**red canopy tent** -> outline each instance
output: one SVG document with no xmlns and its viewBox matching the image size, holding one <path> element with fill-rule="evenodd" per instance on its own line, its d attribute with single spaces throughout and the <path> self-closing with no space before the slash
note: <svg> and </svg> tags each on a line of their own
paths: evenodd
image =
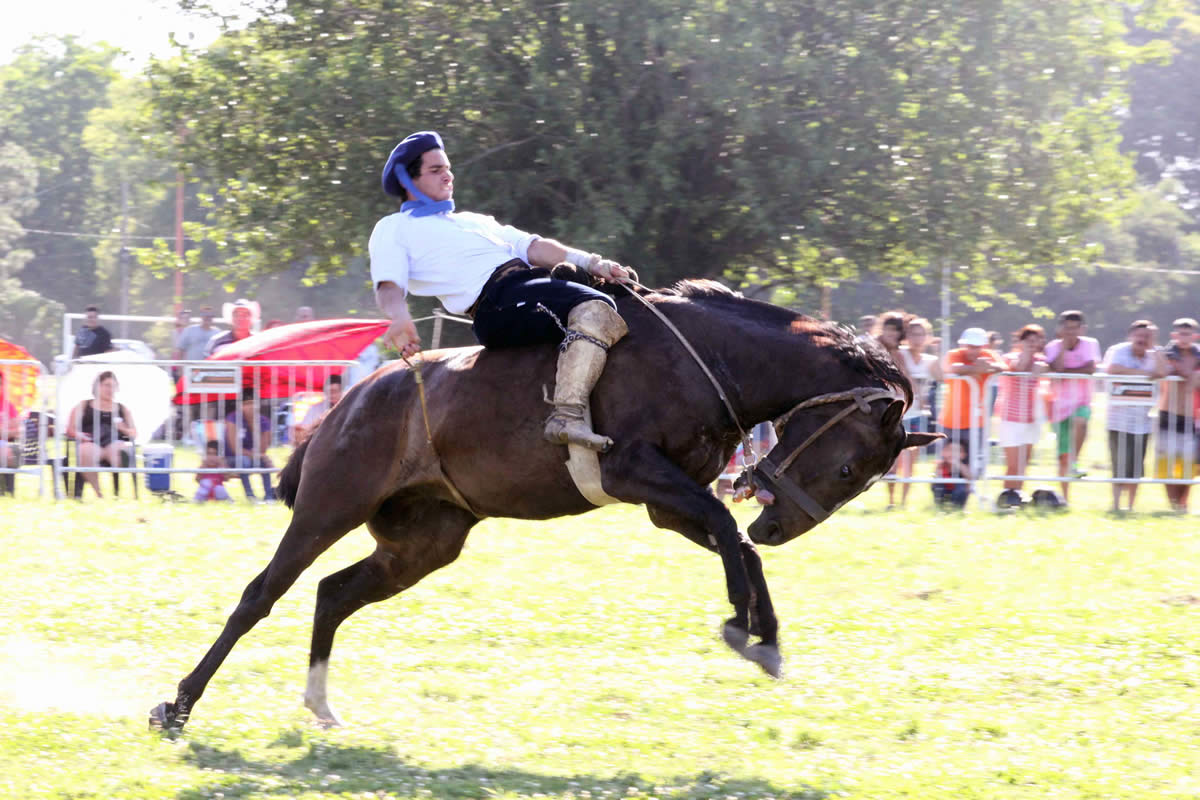
<svg viewBox="0 0 1200 800">
<path fill-rule="evenodd" d="M 223 347 L 206 361 L 211 363 L 246 361 L 306 361 L 323 362 L 352 360 L 387 329 L 390 323 L 386 320 L 327 319 L 287 324 L 265 330 Z M 243 365 L 241 372 L 241 387 L 256 387 L 261 398 L 286 397 L 301 391 L 321 390 L 329 374 L 343 374 L 345 367 L 318 363 L 311 365 Z M 187 391 L 185 375 L 178 380 L 175 400 L 176 404 L 195 404 L 214 399 L 214 391 Z"/>
<path fill-rule="evenodd" d="M 20 414 L 24 414 L 34 407 L 37 396 L 40 371 L 39 366 L 32 364 L 0 364 L 5 376 L 5 395 Z M 0 338 L 0 361 L 37 361 L 34 357 L 24 348 Z"/>
</svg>

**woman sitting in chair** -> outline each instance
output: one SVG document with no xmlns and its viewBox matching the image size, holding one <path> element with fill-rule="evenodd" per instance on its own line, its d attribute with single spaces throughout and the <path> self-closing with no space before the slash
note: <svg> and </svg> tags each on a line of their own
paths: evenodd
<svg viewBox="0 0 1200 800">
<path fill-rule="evenodd" d="M 123 466 L 129 463 L 129 443 L 138 435 L 129 409 L 114 400 L 114 395 L 119 386 L 114 373 L 106 370 L 100 373 L 93 384 L 93 398 L 80 402 L 72 411 L 68 419 L 67 436 L 78 441 L 78 463 L 80 467 L 90 467 L 102 464 Z M 97 496 L 101 496 L 98 472 L 79 472 L 77 476 L 85 478 L 95 491 Z M 75 497 L 82 497 L 82 487 L 77 478 Z"/>
</svg>

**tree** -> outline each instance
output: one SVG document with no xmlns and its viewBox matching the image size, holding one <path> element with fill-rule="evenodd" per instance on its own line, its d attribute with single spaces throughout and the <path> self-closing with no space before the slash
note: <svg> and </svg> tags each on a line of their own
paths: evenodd
<svg viewBox="0 0 1200 800">
<path fill-rule="evenodd" d="M 56 234 L 29 233 L 25 244 L 33 254 L 32 267 L 22 278 L 27 288 L 77 308 L 91 299 L 96 288 L 94 259 L 90 250 L 95 241 L 89 238 L 88 196 L 91 183 L 91 157 L 80 141 L 90 110 L 107 102 L 107 87 L 116 74 L 111 64 L 119 51 L 107 46 L 86 47 L 73 37 L 39 39 L 19 50 L 13 61 L 0 67 L 0 93 L 6 101 L 0 106 L 0 142 L 13 142 L 26 149 L 38 167 L 39 205 L 20 219 L 25 228 L 35 231 L 52 231 Z"/>
<path fill-rule="evenodd" d="M 1183 4 L 1182 12 L 1165 30 L 1136 29 L 1130 34 L 1133 42 L 1171 46 L 1173 56 L 1136 65 L 1132 72 L 1129 109 L 1122 127 L 1125 148 L 1136 155 L 1136 166 L 1140 177 L 1151 186 L 1166 178 L 1177 181 L 1177 201 L 1191 215 L 1193 227 L 1200 222 L 1200 110 L 1193 92 L 1181 91 L 1181 87 L 1191 87 L 1200 71 L 1200 2 L 1190 0 Z"/>
<path fill-rule="evenodd" d="M 370 0 L 296 1 L 281 15 L 271 3 L 255 6 L 263 16 L 205 51 L 186 51 L 150 72 L 164 131 L 185 129 L 180 158 L 193 174 L 218 186 L 201 236 L 226 248 L 225 270 L 261 272 L 303 263 L 315 275 L 336 274 L 363 251 L 372 222 L 391 208 L 378 189 L 378 167 L 396 139 L 413 128 L 438 128 L 447 138 L 459 180 L 461 204 L 633 263 L 653 283 L 691 275 L 724 276 L 735 282 L 777 280 L 791 284 L 852 278 L 867 266 L 895 275 L 920 275 L 934 259 L 968 266 L 976 294 L 994 294 L 1019 277 L 1043 283 L 1094 257 L 1081 234 L 1096 222 L 1113 216 L 1133 178 L 1128 159 L 1119 154 L 1115 111 L 1124 105 L 1124 72 L 1144 54 L 1125 40 L 1121 10 L 1099 0 L 986 2 L 836 0 L 731 4 L 668 0 L 449 2 L 430 8 Z M 1170 0 L 1143 3 L 1141 21 L 1158 26 Z"/>
<path fill-rule="evenodd" d="M 153 130 L 147 82 L 142 76 L 120 77 L 109 84 L 107 101 L 91 110 L 80 140 L 91 160 L 88 215 L 100 237 L 91 244 L 96 266 L 96 296 L 108 309 L 130 313 L 162 314 L 171 308 L 175 286 L 169 276 L 142 268 L 133 255 L 144 238 L 174 228 L 175 170 L 170 160 L 170 137 Z"/>
<path fill-rule="evenodd" d="M 16 246 L 24 232 L 17 219 L 36 208 L 37 169 L 31 157 L 18 145 L 10 142 L 0 145 L 0 337 L 24 346 L 40 358 L 48 358 L 53 351 L 55 315 L 61 314 L 62 306 L 22 286 L 18 276 L 33 256 L 30 251 Z"/>
</svg>

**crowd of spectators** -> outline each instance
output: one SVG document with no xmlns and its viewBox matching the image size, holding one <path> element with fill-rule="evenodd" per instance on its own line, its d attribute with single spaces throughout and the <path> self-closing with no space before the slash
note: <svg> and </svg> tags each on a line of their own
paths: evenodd
<svg viewBox="0 0 1200 800">
<path fill-rule="evenodd" d="M 1065 506 L 1069 500 L 1070 480 L 1087 476 L 1079 457 L 1089 434 L 1096 385 L 1108 395 L 1106 429 L 1112 474 L 1112 509 L 1131 511 L 1151 442 L 1155 438 L 1153 477 L 1181 481 L 1164 485 L 1171 509 L 1187 511 L 1190 485 L 1200 473 L 1200 346 L 1200 327 L 1192 317 L 1174 320 L 1167 344 L 1157 346 L 1157 327 L 1146 319 L 1130 324 L 1126 339 L 1102 351 L 1099 341 L 1086 335 L 1086 315 L 1075 309 L 1060 313 L 1052 341 L 1041 326 L 1031 323 L 1013 332 L 1008 349 L 999 333 L 972 326 L 960 332 L 953 348 L 941 348 L 926 319 L 897 310 L 859 318 L 873 336 L 912 380 L 916 397 L 903 422 L 910 431 L 940 431 L 948 437 L 935 462 L 933 490 L 936 502 L 962 506 L 993 445 L 1002 449 L 1004 458 L 1003 490 L 996 503 L 1001 506 L 1019 506 L 1029 502 L 1022 493 L 1034 450 L 1048 430 L 1052 434 L 1057 473 L 1061 478 L 1061 497 L 1051 492 L 1053 504 Z M 894 468 L 897 478 L 912 477 L 914 453 L 905 450 Z M 907 502 L 909 484 L 900 483 L 899 506 Z M 896 504 L 896 484 L 888 483 L 889 508 Z M 1108 376 L 1098 384 L 1095 374 Z"/>
<path fill-rule="evenodd" d="M 298 434 L 293 443 L 308 437 L 321 417 L 341 398 L 342 376 L 328 376 L 321 399 L 276 432 L 275 415 L 284 413 L 287 404 L 276 398 L 260 399 L 253 388 L 246 388 L 231 412 L 221 408 L 214 419 L 204 421 L 205 432 L 221 431 L 201 439 L 201 469 L 261 470 L 264 501 L 276 499 L 269 471 L 275 466 L 266 449 Z M 117 373 L 105 368 L 93 381 L 90 396 L 74 405 L 67 415 L 64 431 L 80 467 L 130 467 L 134 452 L 132 444 L 137 434 L 130 408 L 114 399 L 119 389 Z M 217 315 L 212 306 L 200 306 L 196 319 L 191 309 L 181 309 L 175 316 L 170 359 L 201 362 L 231 344 L 245 339 L 261 328 L 284 324 L 280 319 L 261 325 L 261 307 L 257 302 L 242 298 L 223 306 L 221 317 L 227 327 L 215 325 Z M 11 401 L 5 388 L 6 371 L 0 368 L 0 468 L 13 469 L 22 466 L 22 448 L 28 435 L 27 420 Z M 71 360 L 117 351 L 120 343 L 100 321 L 100 307 L 89 304 L 75 337 Z M 224 485 L 226 473 L 206 472 L 196 474 L 196 501 L 231 499 Z M 73 496 L 82 499 L 84 487 L 91 486 L 97 497 L 103 496 L 97 471 L 78 471 Z M 355 370 L 352 380 L 379 364 L 378 351 L 372 347 L 361 369 Z M 299 306 L 292 322 L 305 322 L 317 318 L 311 306 Z M 0 494 L 12 494 L 15 485 L 13 473 L 0 474 Z M 251 487 L 251 473 L 238 472 L 247 500 L 257 499 Z M 177 367 L 171 371 L 177 378 L 183 371 Z"/>
</svg>

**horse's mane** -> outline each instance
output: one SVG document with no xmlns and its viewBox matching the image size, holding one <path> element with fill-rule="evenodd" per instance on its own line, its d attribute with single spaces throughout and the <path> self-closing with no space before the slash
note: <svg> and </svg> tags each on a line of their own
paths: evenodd
<svg viewBox="0 0 1200 800">
<path fill-rule="evenodd" d="M 748 320 L 776 329 L 782 326 L 791 332 L 806 335 L 832 354 L 842 365 L 868 379 L 902 391 L 910 408 L 913 401 L 913 390 L 909 378 L 880 345 L 873 338 L 857 336 L 851 328 L 836 322 L 822 321 L 783 307 L 745 297 L 740 293 L 716 281 L 705 279 L 685 279 L 677 282 L 668 288 L 654 289 L 652 294 L 680 297 L 706 305 L 717 305 L 733 311 Z"/>
<path fill-rule="evenodd" d="M 846 326 L 836 322 L 819 322 L 814 320 L 821 329 L 821 336 L 841 363 L 866 377 L 879 381 L 903 392 L 907 407 L 911 407 L 913 403 L 913 391 L 910 379 L 885 350 L 873 337 L 862 337 Z"/>
</svg>

